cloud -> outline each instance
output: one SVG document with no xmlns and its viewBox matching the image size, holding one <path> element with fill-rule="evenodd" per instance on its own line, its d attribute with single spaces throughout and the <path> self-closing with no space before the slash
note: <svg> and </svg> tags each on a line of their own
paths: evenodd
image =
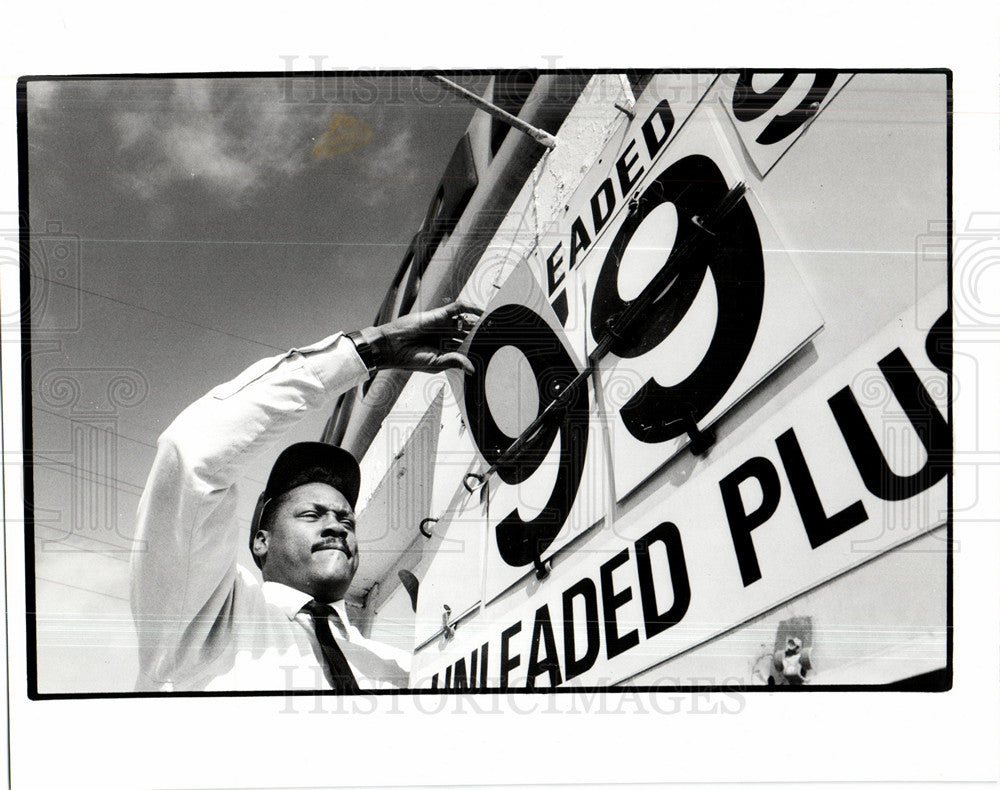
<svg viewBox="0 0 1000 790">
<path fill-rule="evenodd" d="M 131 163 L 123 172 L 128 187 L 145 199 L 153 199 L 168 185 L 192 180 L 232 203 L 266 186 L 270 177 L 294 175 L 312 166 L 309 154 L 315 134 L 325 127 L 329 107 L 282 103 L 278 89 L 269 90 L 266 83 L 233 81 L 178 80 L 164 84 L 160 90 L 147 92 L 147 98 L 141 102 L 115 101 L 110 104 L 126 108 L 113 110 L 112 122 L 118 136 L 118 152 Z"/>
<path fill-rule="evenodd" d="M 90 100 L 106 106 L 115 137 L 116 170 L 124 187 L 133 195 L 154 203 L 168 187 L 188 183 L 201 187 L 223 202 L 238 205 L 274 185 L 274 179 L 293 177 L 309 171 L 330 171 L 365 185 L 357 199 L 369 208 L 394 199 L 402 187 L 409 187 L 420 177 L 422 156 L 412 124 L 412 107 L 402 107 L 387 116 L 385 107 L 335 102 L 289 101 L 287 86 L 281 79 L 219 80 L 193 79 L 118 81 L 90 84 Z M 360 144 L 344 146 L 332 157 L 315 156 L 314 148 L 338 121 L 347 121 L 354 133 L 361 129 L 370 132 Z"/>
<path fill-rule="evenodd" d="M 395 134 L 382 146 L 369 149 L 363 161 L 362 174 L 371 184 L 371 188 L 365 191 L 363 200 L 367 206 L 374 206 L 384 202 L 393 193 L 398 192 L 401 185 L 412 183 L 417 177 L 418 153 L 413 143 L 413 136 L 409 128 L 404 128 Z"/>
</svg>

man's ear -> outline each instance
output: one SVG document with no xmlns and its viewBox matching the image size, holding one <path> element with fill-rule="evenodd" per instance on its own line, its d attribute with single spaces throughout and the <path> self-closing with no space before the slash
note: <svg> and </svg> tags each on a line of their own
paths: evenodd
<svg viewBox="0 0 1000 790">
<path fill-rule="evenodd" d="M 268 546 L 269 532 L 265 529 L 258 529 L 254 536 L 252 549 L 252 553 L 259 567 L 262 567 L 266 558 Z"/>
</svg>

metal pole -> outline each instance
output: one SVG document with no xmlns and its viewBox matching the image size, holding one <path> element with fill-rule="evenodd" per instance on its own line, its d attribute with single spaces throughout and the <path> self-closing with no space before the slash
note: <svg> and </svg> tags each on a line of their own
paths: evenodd
<svg viewBox="0 0 1000 790">
<path fill-rule="evenodd" d="M 531 125 L 451 81 L 443 77 L 434 75 L 427 78 L 437 82 L 448 91 L 465 99 L 477 107 L 489 113 L 494 117 L 527 134 L 548 149 L 556 148 L 557 139 L 548 133 Z"/>
</svg>

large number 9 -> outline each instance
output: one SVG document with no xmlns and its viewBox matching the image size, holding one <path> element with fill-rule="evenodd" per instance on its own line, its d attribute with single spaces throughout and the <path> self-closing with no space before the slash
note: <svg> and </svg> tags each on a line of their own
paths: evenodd
<svg viewBox="0 0 1000 790">
<path fill-rule="evenodd" d="M 750 207 L 743 198 L 710 233 L 691 220 L 708 217 L 729 190 L 722 172 L 710 158 L 693 154 L 674 163 L 646 188 L 635 209 L 627 218 L 611 244 L 596 283 L 591 318 L 593 336 L 600 339 L 610 322 L 630 305 L 618 292 L 618 274 L 624 254 L 640 225 L 657 208 L 669 202 L 676 209 L 678 230 L 672 250 L 664 257 L 667 266 L 677 248 L 695 249 L 672 286 L 662 293 L 636 325 L 611 345 L 611 352 L 624 359 L 640 357 L 661 343 L 686 315 L 710 270 L 717 294 L 718 317 L 711 343 L 698 366 L 683 382 L 664 388 L 651 377 L 619 411 L 627 431 L 642 442 L 656 443 L 675 438 L 685 431 L 692 418 L 697 423 L 718 403 L 735 380 L 749 354 L 760 323 L 764 292 L 764 265 L 760 238 Z"/>
<path fill-rule="evenodd" d="M 589 396 L 586 385 L 577 387 L 565 406 L 537 434 L 517 457 L 500 465 L 496 474 L 505 483 L 516 486 L 528 479 L 539 467 L 558 437 L 560 455 L 556 480 L 546 505 L 534 519 L 524 522 L 516 508 L 501 518 L 495 529 L 497 548 L 502 559 L 511 566 L 520 567 L 533 563 L 552 544 L 562 527 L 575 500 L 581 481 L 588 442 Z M 481 453 L 490 464 L 495 464 L 502 454 L 518 437 L 508 435 L 499 427 L 490 410 L 486 395 L 486 373 L 495 354 L 505 346 L 513 346 L 526 356 L 538 388 L 540 413 L 562 392 L 577 373 L 575 364 L 549 325 L 534 311 L 522 305 L 507 304 L 490 313 L 475 335 L 468 351 L 477 371 L 465 380 L 464 401 L 472 435 Z"/>
<path fill-rule="evenodd" d="M 756 142 L 762 145 L 770 145 L 781 141 L 793 133 L 819 112 L 820 106 L 835 83 L 838 73 L 832 70 L 820 70 L 815 73 L 812 85 L 807 94 L 797 106 L 786 114 L 775 117 L 757 136 Z M 744 70 L 740 74 L 734 92 L 732 105 L 733 113 L 737 120 L 745 122 L 755 120 L 774 107 L 792 86 L 799 72 L 784 72 L 772 87 L 759 94 L 752 87 L 753 71 Z"/>
</svg>

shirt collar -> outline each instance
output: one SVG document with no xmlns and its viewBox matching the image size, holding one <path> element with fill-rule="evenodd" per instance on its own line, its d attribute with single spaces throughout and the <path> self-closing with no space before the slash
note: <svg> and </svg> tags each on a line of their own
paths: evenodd
<svg viewBox="0 0 1000 790">
<path fill-rule="evenodd" d="M 305 604 L 313 599 L 309 594 L 277 582 L 267 581 L 262 584 L 262 592 L 266 601 L 282 610 L 289 620 L 293 620 Z M 349 624 L 346 602 L 342 599 L 329 604 L 343 620 L 345 626 Z"/>
</svg>

